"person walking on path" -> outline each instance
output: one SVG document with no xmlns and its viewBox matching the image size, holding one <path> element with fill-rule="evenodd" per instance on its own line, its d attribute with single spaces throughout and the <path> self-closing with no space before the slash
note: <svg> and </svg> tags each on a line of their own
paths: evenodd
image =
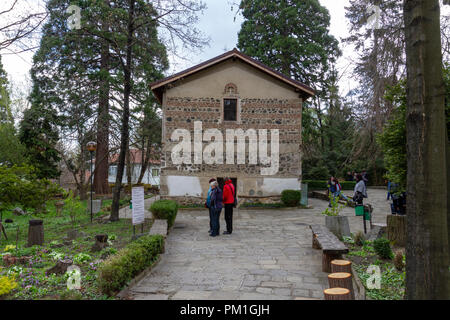
<svg viewBox="0 0 450 320">
<path fill-rule="evenodd" d="M 366 186 L 364 182 L 361 174 L 358 174 L 356 178 L 357 183 L 356 184 L 354 189 L 354 193 L 353 200 L 354 201 L 356 205 L 363 205 L 363 198 L 367 198 L 367 195 Z"/>
<path fill-rule="evenodd" d="M 212 231 L 210 235 L 210 236 L 214 237 L 219 235 L 220 229 L 220 224 L 219 220 L 220 216 L 220 213 L 223 207 L 223 196 L 222 191 L 219 187 L 218 181 L 214 181 L 210 184 L 212 189 L 211 194 L 210 205 L 212 209 Z"/>
<path fill-rule="evenodd" d="M 209 189 L 207 195 L 206 204 L 205 202 L 205 207 L 208 208 L 209 213 L 209 217 L 210 225 L 209 234 L 211 234 L 212 230 L 212 209 L 210 205 L 211 201 L 211 193 L 212 189 L 210 184 L 214 181 L 216 181 L 216 179 L 212 178 L 209 181 Z"/>
<path fill-rule="evenodd" d="M 368 175 L 366 171 L 367 170 L 364 170 L 361 175 L 362 175 L 362 178 L 367 189 L 368 180 L 369 182 L 368 178 Z"/>
<path fill-rule="evenodd" d="M 223 234 L 231 234 L 233 229 L 232 225 L 233 217 L 233 209 L 235 202 L 235 187 L 233 184 L 231 179 L 227 177 L 226 179 L 225 177 L 225 184 L 223 190 L 223 203 L 225 208 L 225 212 L 226 230 Z"/>
</svg>

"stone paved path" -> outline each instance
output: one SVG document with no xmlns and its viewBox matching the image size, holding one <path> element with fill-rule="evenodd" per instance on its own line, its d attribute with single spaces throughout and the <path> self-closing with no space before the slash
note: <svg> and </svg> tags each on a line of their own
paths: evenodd
<svg viewBox="0 0 450 320">
<path fill-rule="evenodd" d="M 144 278 L 130 289 L 130 298 L 136 299 L 222 299 L 226 300 L 245 299 L 253 300 L 266 299 L 323 299 L 323 289 L 327 288 L 327 274 L 321 271 L 321 251 L 311 249 L 311 232 L 308 226 L 312 223 L 324 224 L 324 217 L 319 213 L 327 207 L 327 202 L 311 198 L 309 203 L 314 209 L 249 210 L 235 209 L 234 218 L 234 230 L 232 235 L 224 235 L 214 238 L 208 237 L 209 217 L 206 211 L 179 211 L 174 227 L 168 235 L 165 254 L 163 254 L 159 263 L 148 276 Z M 374 204 L 374 222 L 384 222 L 390 206 L 385 199 L 385 190 L 370 189 L 368 202 Z M 349 217 L 351 232 L 362 230 L 362 217 L 355 217 L 353 208 L 345 208 L 342 214 Z M 221 212 L 221 232 L 226 226 Z"/>
</svg>

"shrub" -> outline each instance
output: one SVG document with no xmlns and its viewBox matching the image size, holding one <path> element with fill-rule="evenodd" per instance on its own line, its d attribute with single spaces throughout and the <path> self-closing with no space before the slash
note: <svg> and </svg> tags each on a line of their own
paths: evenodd
<svg viewBox="0 0 450 320">
<path fill-rule="evenodd" d="M 153 202 L 150 208 L 150 209 L 155 219 L 166 219 L 168 224 L 169 229 L 173 224 L 175 220 L 179 206 L 177 202 L 170 200 L 160 200 Z"/>
<path fill-rule="evenodd" d="M 281 194 L 281 200 L 286 206 L 290 207 L 294 207 L 299 205 L 301 198 L 301 192 L 297 190 L 283 190 Z"/>
<path fill-rule="evenodd" d="M 97 280 L 99 287 L 103 293 L 110 295 L 120 290 L 123 286 L 155 261 L 160 253 L 161 253 L 164 245 L 164 238 L 160 235 L 154 235 L 152 236 L 144 236 L 131 243 L 114 255 L 109 257 L 98 269 L 98 276 Z"/>
<path fill-rule="evenodd" d="M 381 238 L 374 240 L 373 245 L 375 251 L 380 258 L 385 259 L 392 259 L 393 257 L 393 253 L 391 249 L 389 240 L 385 238 Z"/>
<path fill-rule="evenodd" d="M 402 271 L 405 265 L 403 261 L 403 259 L 404 257 L 402 252 L 401 251 L 397 251 L 394 258 L 394 264 L 395 268 L 399 271 Z"/>
</svg>

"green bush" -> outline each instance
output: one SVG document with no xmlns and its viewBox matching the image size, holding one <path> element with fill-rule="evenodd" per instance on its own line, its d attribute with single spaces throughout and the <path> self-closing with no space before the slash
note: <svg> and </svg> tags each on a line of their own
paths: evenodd
<svg viewBox="0 0 450 320">
<path fill-rule="evenodd" d="M 137 275 L 154 262 L 162 251 L 164 246 L 164 238 L 160 235 L 155 235 L 151 236 L 144 236 L 126 246 L 116 254 L 109 257 L 106 261 L 102 263 L 98 270 L 98 275 L 97 282 L 100 289 L 104 294 L 112 295 L 119 290 Z"/>
<path fill-rule="evenodd" d="M 393 253 L 391 249 L 389 240 L 385 238 L 381 238 L 374 240 L 373 245 L 375 251 L 380 258 L 385 259 L 392 259 L 393 257 Z"/>
<path fill-rule="evenodd" d="M 170 200 L 159 200 L 154 202 L 153 202 L 150 208 L 150 210 L 152 213 L 155 219 L 166 219 L 168 224 L 169 229 L 173 224 L 175 220 L 179 206 L 177 202 Z"/>
<path fill-rule="evenodd" d="M 45 202 L 53 197 L 57 194 L 61 193 L 62 189 L 54 183 L 47 179 L 38 179 L 37 177 L 35 168 L 30 166 L 25 165 L 23 166 L 11 166 L 13 167 L 0 166 L 0 201 L 6 207 L 13 205 L 20 205 L 25 209 L 33 209 L 37 211 L 44 209 Z"/>
<path fill-rule="evenodd" d="M 308 184 L 308 190 L 316 190 L 327 189 L 327 181 L 325 180 L 303 180 L 302 183 L 304 183 Z M 338 182 L 341 184 L 343 190 L 354 190 L 356 183 L 355 181 L 342 181 Z"/>
<path fill-rule="evenodd" d="M 281 194 L 281 200 L 283 204 L 289 207 L 294 207 L 299 205 L 301 198 L 301 192 L 297 190 L 283 190 Z"/>
</svg>

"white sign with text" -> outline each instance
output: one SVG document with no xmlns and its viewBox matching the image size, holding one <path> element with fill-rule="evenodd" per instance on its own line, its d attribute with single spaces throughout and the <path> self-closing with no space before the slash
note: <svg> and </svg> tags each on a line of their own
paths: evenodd
<svg viewBox="0 0 450 320">
<path fill-rule="evenodd" d="M 136 187 L 132 188 L 132 224 L 135 225 L 144 223 L 145 214 L 144 211 L 145 210 L 144 205 L 144 187 Z"/>
</svg>

